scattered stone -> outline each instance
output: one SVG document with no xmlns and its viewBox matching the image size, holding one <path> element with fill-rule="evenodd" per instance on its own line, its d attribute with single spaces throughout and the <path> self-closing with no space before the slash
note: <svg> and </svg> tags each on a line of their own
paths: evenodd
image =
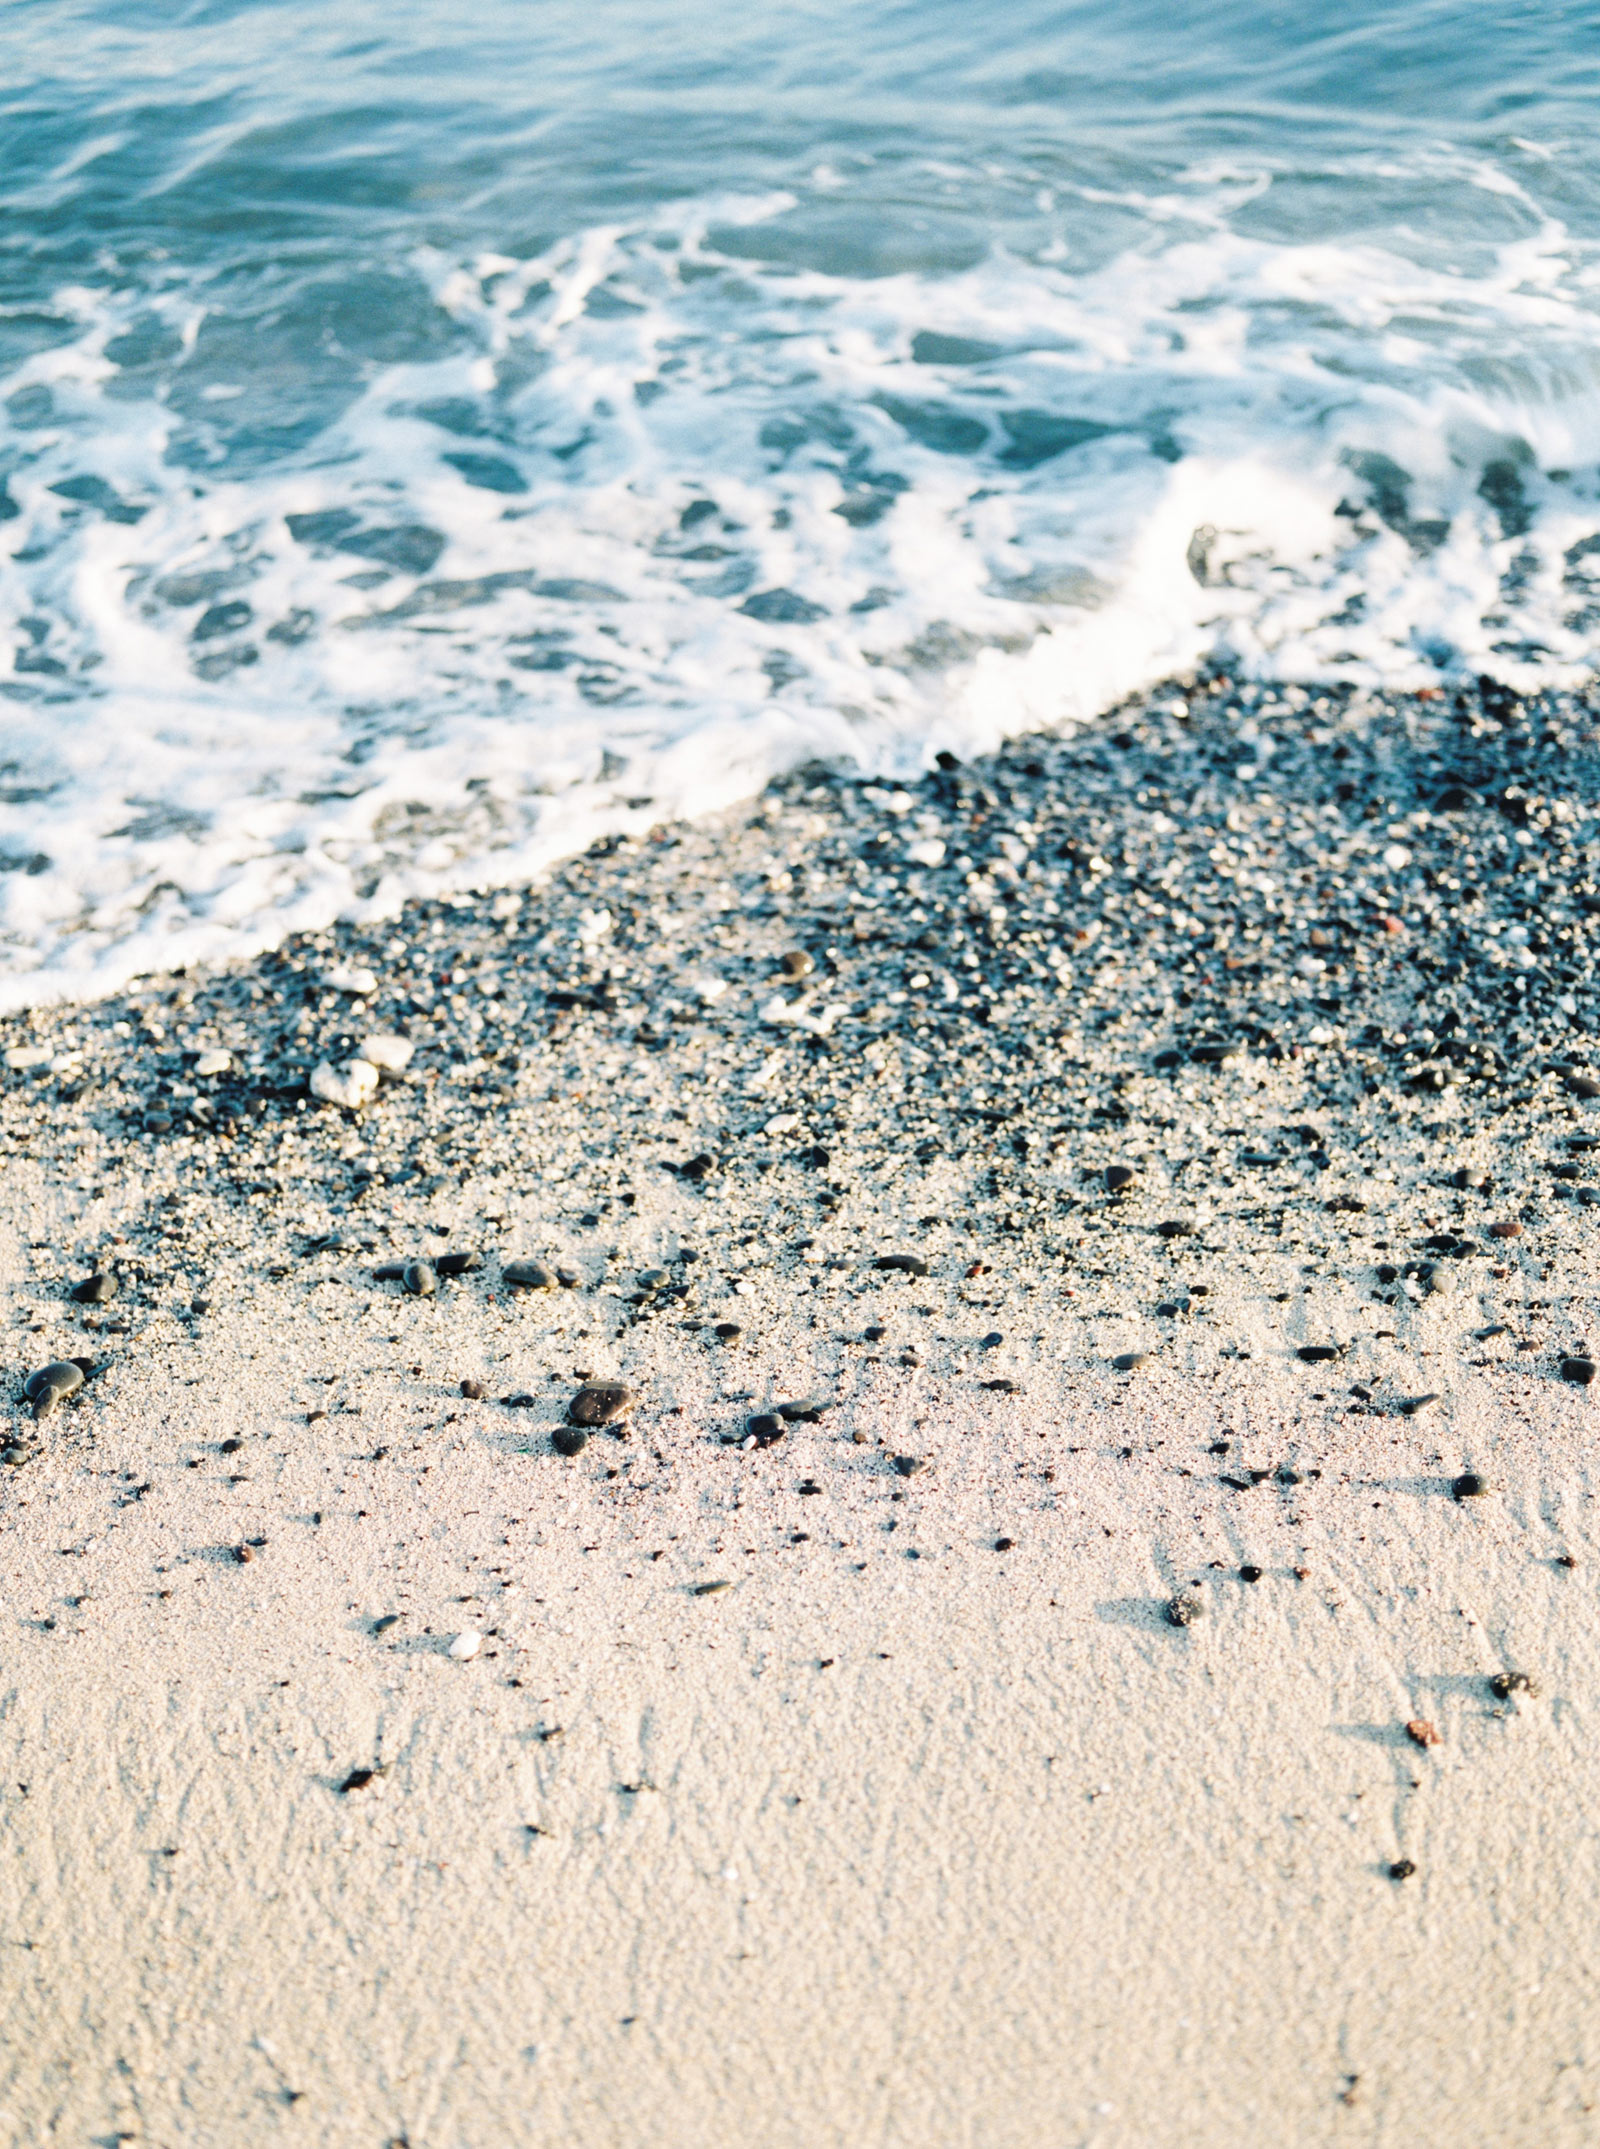
<svg viewBox="0 0 1600 2149">
<path fill-rule="evenodd" d="M 637 1405 L 637 1396 L 620 1382 L 590 1383 L 580 1388 L 568 1405 L 568 1420 L 573 1425 L 593 1429 L 609 1426 L 627 1417 Z"/>
<path fill-rule="evenodd" d="M 209 1077 L 228 1072 L 234 1066 L 231 1052 L 219 1049 L 208 1049 L 199 1053 L 194 1063 L 192 1072 L 198 1077 Z"/>
<path fill-rule="evenodd" d="M 1309 1364 L 1319 1364 L 1335 1360 L 1342 1355 L 1345 1347 L 1328 1345 L 1306 1345 L 1297 1348 L 1296 1355 L 1302 1362 Z"/>
<path fill-rule="evenodd" d="M 358 1049 L 359 1058 L 385 1072 L 401 1073 L 410 1063 L 415 1051 L 413 1041 L 401 1035 L 392 1033 L 379 1033 L 364 1040 Z"/>
<path fill-rule="evenodd" d="M 588 1433 L 580 1427 L 563 1426 L 556 1428 L 552 1434 L 552 1445 L 558 1454 L 568 1458 L 578 1456 L 588 1444 Z"/>
<path fill-rule="evenodd" d="M 340 1794 L 348 1795 L 366 1788 L 380 1780 L 385 1772 L 381 1766 L 354 1768 L 336 1788 Z"/>
<path fill-rule="evenodd" d="M 1155 1310 L 1159 1317 L 1179 1317 L 1192 1311 L 1192 1300 L 1185 1297 L 1180 1299 L 1167 1300 L 1158 1303 Z"/>
<path fill-rule="evenodd" d="M 733 1587 L 732 1581 L 718 1579 L 700 1583 L 692 1586 L 690 1593 L 697 1597 L 708 1597 L 724 1593 Z"/>
<path fill-rule="evenodd" d="M 795 948 L 787 951 L 779 958 L 778 968 L 784 977 L 794 980 L 799 980 L 812 974 L 815 969 L 815 963 L 811 955 L 802 949 Z"/>
<path fill-rule="evenodd" d="M 28 1376 L 24 1386 L 24 1396 L 33 1406 L 33 1417 L 37 1421 L 50 1416 L 59 1402 L 74 1394 L 83 1387 L 85 1376 L 83 1367 L 71 1360 L 53 1362 Z"/>
<path fill-rule="evenodd" d="M 1192 1220 L 1179 1218 L 1165 1220 L 1159 1223 L 1156 1228 L 1159 1235 L 1166 1239 L 1190 1236 L 1195 1234 L 1196 1226 Z"/>
<path fill-rule="evenodd" d="M 506 1285 L 518 1292 L 541 1292 L 554 1290 L 558 1284 L 558 1275 L 541 1262 L 534 1260 L 514 1260 L 503 1264 L 501 1274 Z"/>
<path fill-rule="evenodd" d="M 255 1556 L 253 1547 L 248 1543 L 242 1543 L 235 1548 L 234 1556 L 237 1563 L 242 1564 L 248 1564 L 253 1561 Z"/>
<path fill-rule="evenodd" d="M 1262 1578 L 1263 1570 L 1258 1566 L 1251 1564 L 1241 1565 L 1238 1571 L 1240 1580 L 1247 1584 L 1255 1584 Z"/>
<path fill-rule="evenodd" d="M 486 1398 L 487 1388 L 482 1381 L 471 1378 L 464 1378 L 460 1383 L 460 1393 L 465 1399 L 480 1400 Z"/>
<path fill-rule="evenodd" d="M 735 1340 L 744 1333 L 741 1324 L 725 1321 L 714 1324 L 712 1332 L 717 1339 L 725 1342 Z"/>
<path fill-rule="evenodd" d="M 1113 1196 L 1122 1194 L 1135 1183 L 1137 1176 L 1136 1168 L 1123 1164 L 1114 1164 L 1107 1167 L 1104 1174 L 1104 1181 L 1107 1191 Z"/>
<path fill-rule="evenodd" d="M 1014 1548 L 1015 1540 L 1009 1537 L 1002 1536 L 995 1539 L 993 1549 L 998 1553 L 1004 1553 Z"/>
<path fill-rule="evenodd" d="M 1439 1392 L 1430 1392 L 1419 1395 L 1407 1397 L 1400 1400 L 1397 1407 L 1400 1414 L 1407 1417 L 1415 1416 L 1424 1409 L 1440 1399 Z"/>
<path fill-rule="evenodd" d="M 670 1288 L 673 1278 L 669 1270 L 658 1268 L 652 1268 L 639 1271 L 638 1283 L 641 1290 L 647 1293 L 654 1294 Z"/>
<path fill-rule="evenodd" d="M 1536 1683 L 1528 1674 L 1521 1672 L 1502 1672 L 1491 1676 L 1489 1683 L 1491 1691 L 1495 1698 L 1502 1701 L 1511 1699 L 1514 1695 L 1523 1694 L 1531 1698 L 1536 1698 L 1539 1690 Z"/>
<path fill-rule="evenodd" d="M 1185 1591 L 1174 1595 L 1165 1606 L 1164 1616 L 1168 1624 L 1176 1628 L 1187 1628 L 1203 1616 L 1203 1603 L 1197 1594 Z"/>
<path fill-rule="evenodd" d="M 1595 1360 L 1582 1356 L 1566 1356 L 1561 1359 L 1559 1366 L 1560 1378 L 1571 1383 L 1587 1387 L 1593 1383 L 1597 1369 Z"/>
<path fill-rule="evenodd" d="M 1582 1099 L 1591 1099 L 1600 1098 L 1600 1080 L 1582 1073 L 1574 1071 L 1568 1073 L 1565 1078 L 1564 1086 L 1568 1093 Z"/>
<path fill-rule="evenodd" d="M 1488 1481 L 1477 1472 L 1463 1472 L 1452 1480 L 1451 1491 L 1458 1502 L 1485 1496 L 1490 1489 Z"/>
<path fill-rule="evenodd" d="M 1487 1230 L 1490 1237 L 1500 1240 L 1511 1240 L 1523 1236 L 1523 1225 L 1517 1220 L 1503 1220 L 1489 1224 Z"/>
<path fill-rule="evenodd" d="M 339 1069 L 328 1062 L 319 1063 L 313 1070 L 308 1083 L 310 1094 L 320 1101 L 349 1109 L 359 1109 L 372 1100 L 379 1086 L 379 1069 L 369 1061 L 355 1057 Z"/>
<path fill-rule="evenodd" d="M 929 1466 L 926 1459 L 906 1454 L 898 1454 L 892 1457 L 892 1467 L 902 1477 L 908 1479 L 924 1472 Z"/>
<path fill-rule="evenodd" d="M 1408 1721 L 1405 1726 L 1406 1735 L 1417 1746 L 1424 1749 L 1433 1747 L 1441 1743 L 1439 1732 L 1431 1721 L 1417 1719 Z"/>
<path fill-rule="evenodd" d="M 69 1295 L 73 1301 L 82 1304 L 99 1305 L 107 1303 L 116 1296 L 119 1288 L 117 1276 L 109 1272 L 98 1271 L 73 1286 Z"/>
<path fill-rule="evenodd" d="M 1153 1355 L 1150 1351 L 1134 1350 L 1115 1355 L 1111 1362 L 1114 1369 L 1123 1372 L 1128 1372 L 1139 1369 L 1149 1363 Z"/>
<path fill-rule="evenodd" d="M 459 1662 L 469 1661 L 477 1655 L 482 1645 L 483 1637 L 480 1631 L 468 1628 L 459 1633 L 449 1645 L 447 1653 L 452 1660 Z"/>
<path fill-rule="evenodd" d="M 774 1413 L 762 1413 L 751 1416 L 747 1421 L 746 1430 L 758 1448 L 766 1448 L 774 1445 L 785 1437 L 786 1428 L 783 1418 Z"/>
<path fill-rule="evenodd" d="M 482 1265 L 482 1257 L 478 1252 L 463 1250 L 449 1252 L 437 1257 L 433 1265 L 440 1277 L 455 1278 L 479 1269 Z"/>
<path fill-rule="evenodd" d="M 1415 1863 L 1409 1859 L 1400 1859 L 1389 1864 L 1387 1868 L 1388 1877 L 1395 1882 L 1402 1882 L 1414 1876 L 1417 1870 Z"/>
<path fill-rule="evenodd" d="M 877 1271 L 896 1272 L 915 1277 L 923 1277 L 929 1274 L 929 1263 L 923 1258 L 914 1254 L 893 1253 L 876 1255 L 873 1265 Z"/>
<path fill-rule="evenodd" d="M 438 1277 L 434 1268 L 429 1262 L 417 1260 L 406 1263 L 403 1268 L 401 1278 L 405 1291 L 410 1295 L 421 1297 L 433 1296 L 437 1291 Z"/>
<path fill-rule="evenodd" d="M 1449 1176 L 1449 1184 L 1455 1188 L 1489 1194 L 1493 1188 L 1493 1180 L 1489 1173 L 1477 1167 L 1462 1167 Z"/>
</svg>

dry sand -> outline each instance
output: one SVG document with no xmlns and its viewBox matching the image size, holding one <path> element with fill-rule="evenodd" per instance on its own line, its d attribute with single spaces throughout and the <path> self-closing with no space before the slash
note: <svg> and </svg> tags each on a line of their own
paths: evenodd
<svg viewBox="0 0 1600 2149">
<path fill-rule="evenodd" d="M 494 898 L 20 1029 L 5 1110 L 0 1232 L 15 1372 L 81 1353 L 95 1369 L 80 1398 L 14 1431 L 4 1475 L 0 1647 L 5 2139 L 23 2143 L 510 2145 L 846 2145 L 1577 2144 L 1597 2140 L 1594 1405 L 1558 1368 L 1595 1327 L 1587 1208 L 1550 1176 L 1600 1108 L 1581 1093 L 1588 955 L 1517 958 L 1515 1000 L 1472 901 L 1515 904 L 1531 846 L 1494 864 L 1502 827 L 1536 829 L 1550 917 L 1584 876 L 1581 815 L 1438 806 L 1429 710 L 1332 711 L 1278 799 L 1380 782 L 1423 877 L 1337 898 L 1202 884 L 1248 799 L 1189 782 L 1185 834 L 1094 739 L 988 772 L 989 842 L 891 887 L 851 877 L 883 831 L 850 787 L 795 792 L 644 853 L 581 861 L 521 906 Z M 418 1065 L 358 1117 L 294 1094 L 338 1028 L 409 1027 Z M 1148 916 L 1127 940 L 1103 891 L 1151 878 L 1105 832 L 1140 814 L 1199 872 L 1170 949 Z M 990 896 L 1119 952 L 1090 977 L 1000 963 Z M 441 917 L 462 979 L 474 934 L 524 994 L 509 1053 L 477 997 L 418 982 Z M 561 1459 L 549 1440 L 583 1372 L 623 1377 L 639 1395 L 630 1434 Z M 912 964 L 940 969 L 967 918 L 990 995 L 919 1027 Z M 1228 1001 L 1220 954 L 1261 898 L 1250 992 L 1280 995 L 1277 1034 Z M 479 1269 L 419 1299 L 372 1268 L 443 1244 L 483 1255 Z M 1220 696 L 1211 716 L 1137 719 L 1155 771 L 1179 720 L 1225 770 L 1240 712 Z M 1059 867 L 1034 850 L 1045 791 L 1097 823 Z M 768 1449 L 740 1446 L 747 1415 L 788 1396 L 827 1406 Z M 1482 759 L 1517 749 L 1518 711 L 1456 712 Z M 1588 712 L 1566 709 L 1567 792 L 1592 793 Z M 511 1255 L 570 1264 L 571 1288 L 508 1293 Z M 381 968 L 359 1023 L 317 964 Z M 63 1286 L 96 1266 L 122 1279 L 109 1305 L 77 1307 Z M 247 1072 L 206 1093 L 194 1054 L 211 1044 Z M 1472 1053 L 1449 1057 L 1445 1002 L 1475 1011 Z M 788 944 L 816 951 L 806 994 L 773 971 Z M 767 1014 L 775 978 L 826 1037 Z M 766 894 L 701 914 L 718 876 Z M 608 903 L 609 953 L 567 931 Z M 842 828 L 829 887 L 794 887 Z M 927 1276 L 874 1267 L 883 1251 L 915 1250 Z M 1315 929 L 1328 968 L 1295 968 Z"/>
</svg>

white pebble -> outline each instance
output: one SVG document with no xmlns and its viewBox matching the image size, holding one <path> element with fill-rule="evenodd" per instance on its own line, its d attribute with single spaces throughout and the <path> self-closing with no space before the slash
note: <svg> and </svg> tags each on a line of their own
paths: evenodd
<svg viewBox="0 0 1600 2149">
<path fill-rule="evenodd" d="M 379 1069 L 368 1060 L 358 1058 L 347 1062 L 341 1070 L 327 1062 L 319 1063 L 309 1078 L 310 1093 L 320 1101 L 355 1109 L 371 1100 L 379 1085 Z"/>
<path fill-rule="evenodd" d="M 764 1124 L 763 1131 L 770 1136 L 792 1131 L 800 1125 L 800 1115 L 794 1111 L 782 1111 L 769 1118 Z"/>
<path fill-rule="evenodd" d="M 403 1070 L 411 1061 L 415 1048 L 410 1039 L 394 1033 L 380 1033 L 365 1039 L 359 1047 L 359 1054 L 362 1059 L 380 1068 L 395 1072 Z"/>
<path fill-rule="evenodd" d="M 1398 872 L 1410 864 L 1412 859 L 1412 852 L 1405 845 L 1393 844 L 1385 849 L 1382 855 L 1383 864 L 1391 871 Z"/>
<path fill-rule="evenodd" d="M 207 1076 L 221 1074 L 230 1070 L 233 1064 L 232 1053 L 221 1049 L 211 1049 L 200 1053 L 194 1065 L 193 1072 L 198 1076 Z"/>
<path fill-rule="evenodd" d="M 581 945 L 594 945 L 609 935 L 613 928 L 614 920 L 610 910 L 603 908 L 581 910 L 576 927 L 576 937 Z"/>
<path fill-rule="evenodd" d="M 447 1653 L 451 1659 L 460 1662 L 468 1661 L 475 1657 L 481 1647 L 483 1637 L 478 1630 L 468 1629 L 459 1634 L 451 1643 Z"/>
<path fill-rule="evenodd" d="M 909 845 L 905 855 L 909 862 L 930 868 L 937 868 L 944 863 L 947 847 L 942 839 L 929 837 Z"/>
<path fill-rule="evenodd" d="M 694 992 L 704 1004 L 711 1005 L 726 994 L 730 988 L 727 979 L 711 975 L 690 979 L 688 989 Z"/>
<path fill-rule="evenodd" d="M 361 996 L 373 993 L 378 989 L 378 979 L 372 970 L 364 966 L 337 965 L 322 973 L 322 983 L 331 989 Z"/>
</svg>

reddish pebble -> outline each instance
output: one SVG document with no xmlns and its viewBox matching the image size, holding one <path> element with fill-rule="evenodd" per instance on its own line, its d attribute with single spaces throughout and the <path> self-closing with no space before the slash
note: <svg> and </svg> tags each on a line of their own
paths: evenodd
<svg viewBox="0 0 1600 2149">
<path fill-rule="evenodd" d="M 1503 1240 L 1521 1237 L 1523 1228 L 1520 1222 L 1513 1220 L 1491 1223 L 1488 1229 L 1489 1235 L 1494 1238 Z"/>
</svg>

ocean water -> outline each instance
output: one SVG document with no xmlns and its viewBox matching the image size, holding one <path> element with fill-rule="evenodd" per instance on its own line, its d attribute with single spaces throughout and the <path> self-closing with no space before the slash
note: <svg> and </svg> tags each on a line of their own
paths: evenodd
<svg viewBox="0 0 1600 2149">
<path fill-rule="evenodd" d="M 603 832 L 719 805 L 812 755 L 900 773 L 1036 724 L 1070 724 L 1212 655 L 1259 679 L 1418 685 L 1488 672 L 1519 685 L 1587 679 L 1600 637 L 1600 0 L 1477 8 L 1463 0 L 1120 0 L 980 9 L 954 0 L 815 0 L 776 10 L 705 0 L 389 0 L 9 0 L 0 125 L 0 1007 L 98 991 L 161 965 L 241 954 L 332 916 L 393 909 L 409 893 L 517 881 Z"/>
</svg>

